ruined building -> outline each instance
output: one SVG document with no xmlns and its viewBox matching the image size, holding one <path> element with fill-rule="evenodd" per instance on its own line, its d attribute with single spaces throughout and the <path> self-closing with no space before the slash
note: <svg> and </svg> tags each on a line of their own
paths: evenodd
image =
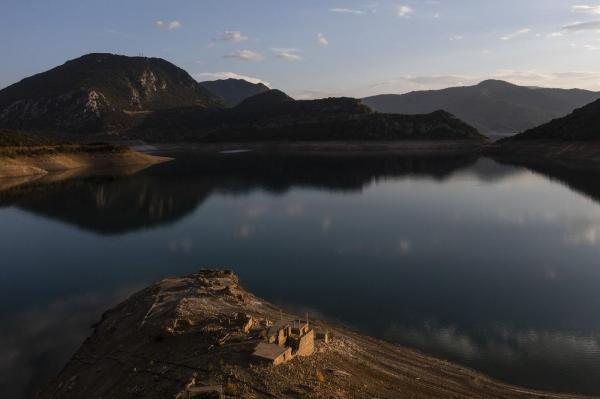
<svg viewBox="0 0 600 399">
<path fill-rule="evenodd" d="M 262 342 L 257 345 L 253 354 L 256 357 L 262 360 L 267 361 L 275 366 L 286 362 L 292 359 L 296 356 L 309 356 L 313 354 L 315 345 L 314 344 L 315 334 L 314 330 L 310 328 L 308 320 L 294 320 L 290 322 L 281 321 L 269 327 L 266 333 L 266 342 Z"/>
</svg>

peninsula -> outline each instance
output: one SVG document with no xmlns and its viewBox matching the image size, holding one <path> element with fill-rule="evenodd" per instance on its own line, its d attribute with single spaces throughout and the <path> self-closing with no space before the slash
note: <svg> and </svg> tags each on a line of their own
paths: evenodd
<svg viewBox="0 0 600 399">
<path fill-rule="evenodd" d="M 96 325 L 92 336 L 88 338 L 59 375 L 39 394 L 39 398 L 128 397 L 160 398 L 397 398 L 403 397 L 418 398 L 571 398 L 575 396 L 544 393 L 503 384 L 466 368 L 360 334 L 346 328 L 300 315 L 290 314 L 245 290 L 233 272 L 224 270 L 203 270 L 196 274 L 184 277 L 168 278 L 137 293 L 104 314 Z"/>
<path fill-rule="evenodd" d="M 0 129 L 0 178 L 18 177 L 38 175 L 43 175 L 54 172 L 77 169 L 83 170 L 114 167 L 147 166 L 171 160 L 169 158 L 139 153 L 117 145 L 101 143 L 77 144 L 49 139 L 42 136 L 36 136 L 10 130 Z"/>
</svg>

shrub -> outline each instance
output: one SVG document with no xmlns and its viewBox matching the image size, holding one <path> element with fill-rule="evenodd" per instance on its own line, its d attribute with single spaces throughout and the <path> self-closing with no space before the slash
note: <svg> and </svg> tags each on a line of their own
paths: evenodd
<svg viewBox="0 0 600 399">
<path fill-rule="evenodd" d="M 238 393 L 238 388 L 236 384 L 232 383 L 227 383 L 225 386 L 224 390 L 224 394 L 228 396 L 236 396 Z"/>
</svg>

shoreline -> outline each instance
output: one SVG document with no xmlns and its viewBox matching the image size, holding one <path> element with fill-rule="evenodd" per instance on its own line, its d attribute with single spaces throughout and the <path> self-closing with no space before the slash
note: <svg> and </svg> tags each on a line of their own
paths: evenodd
<svg viewBox="0 0 600 399">
<path fill-rule="evenodd" d="M 0 148 L 0 179 L 17 178 L 32 176 L 42 176 L 50 173 L 77 170 L 83 171 L 92 169 L 113 168 L 136 166 L 148 166 L 173 160 L 171 158 L 142 153 L 126 149 L 115 151 L 64 151 L 42 148 L 40 153 L 36 153 L 37 148 L 29 149 L 22 149 Z"/>
<path fill-rule="evenodd" d="M 480 141 L 470 140 L 442 140 L 438 141 L 312 141 L 302 141 L 294 142 L 288 141 L 246 142 L 208 143 L 182 142 L 164 143 L 148 143 L 149 145 L 133 143 L 130 148 L 153 153 L 164 151 L 185 151 L 218 153 L 223 152 L 233 152 L 245 150 L 260 152 L 310 153 L 327 155 L 344 154 L 377 153 L 402 152 L 408 154 L 414 154 L 444 152 L 454 152 L 477 151 L 484 146 Z"/>
<path fill-rule="evenodd" d="M 544 140 L 536 140 L 524 141 L 512 141 L 492 144 L 484 148 L 482 154 L 500 162 L 508 163 L 520 166 L 530 166 L 534 167 L 543 166 L 557 167 L 572 171 L 591 172 L 600 172 L 600 142 L 594 141 L 566 141 Z"/>
<path fill-rule="evenodd" d="M 548 393 L 502 383 L 473 370 L 393 344 L 324 321 L 309 319 L 315 338 L 314 353 L 297 356 L 277 366 L 257 360 L 252 352 L 265 338 L 264 332 L 269 320 L 305 320 L 305 316 L 291 314 L 244 290 L 234 272 L 219 270 L 204 270 L 191 276 L 167 278 L 131 296 L 120 304 L 104 313 L 94 330 L 58 376 L 40 393 L 39 398 L 75 398 L 93 396 L 119 398 L 130 397 L 132 389 L 148 398 L 185 398 L 191 388 L 205 386 L 219 386 L 230 391 L 227 397 L 280 398 L 359 398 L 376 397 L 382 399 L 404 397 L 425 398 L 444 397 L 497 398 L 584 398 L 573 394 Z M 326 332 L 331 340 L 323 339 Z"/>
</svg>

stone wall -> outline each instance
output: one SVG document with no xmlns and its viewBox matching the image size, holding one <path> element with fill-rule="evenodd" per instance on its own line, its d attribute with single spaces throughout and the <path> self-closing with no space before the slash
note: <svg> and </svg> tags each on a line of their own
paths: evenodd
<svg viewBox="0 0 600 399">
<path fill-rule="evenodd" d="M 299 340 L 298 350 L 296 355 L 301 356 L 309 356 L 313 354 L 314 350 L 314 343 L 315 335 L 314 330 L 310 330 L 309 332 L 301 336 Z"/>
</svg>

